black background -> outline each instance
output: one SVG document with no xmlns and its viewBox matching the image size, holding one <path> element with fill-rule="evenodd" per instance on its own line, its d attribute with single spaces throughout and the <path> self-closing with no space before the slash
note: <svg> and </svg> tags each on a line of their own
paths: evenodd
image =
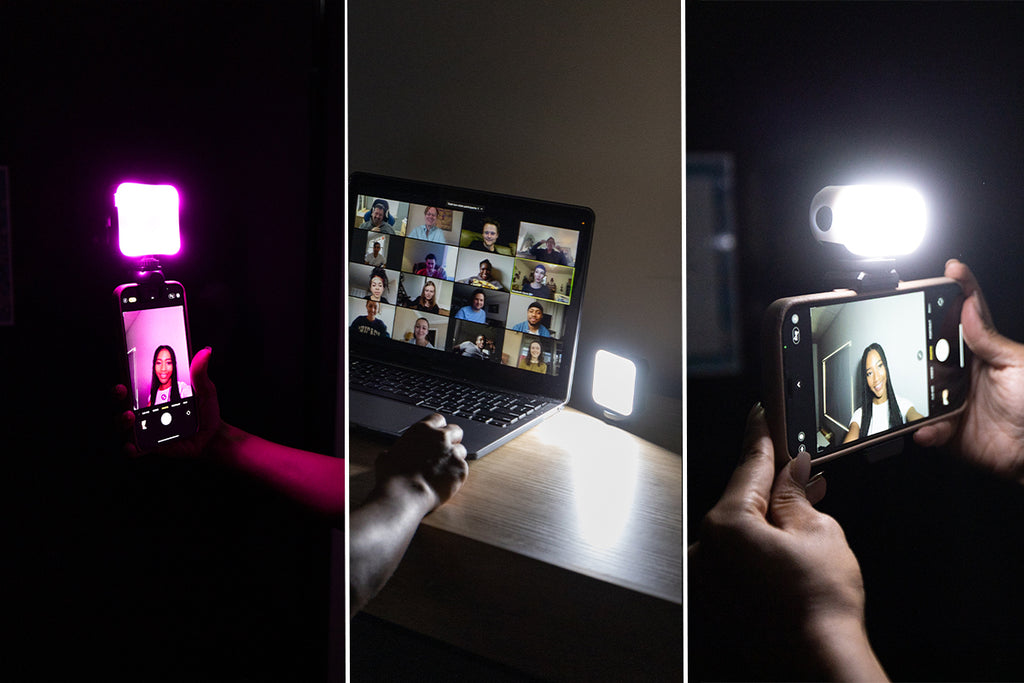
<svg viewBox="0 0 1024 683">
<path fill-rule="evenodd" d="M 164 260 L 164 273 L 187 287 L 193 347 L 213 346 L 212 370 L 225 420 L 285 444 L 332 452 L 337 332 L 320 324 L 336 286 L 340 238 L 320 233 L 341 205 L 341 4 L 309 2 L 15 2 L 0 4 L 0 163 L 9 167 L 16 325 L 0 329 L 0 450 L 5 467 L 2 482 L 4 671 L 13 680 L 95 677 L 114 680 L 322 680 L 327 669 L 327 524 L 309 518 L 261 486 L 206 463 L 122 457 L 109 392 L 116 375 L 116 316 L 111 290 L 134 275 L 105 228 L 114 188 L 123 180 L 173 183 L 181 193 L 182 252 Z"/>
</svg>

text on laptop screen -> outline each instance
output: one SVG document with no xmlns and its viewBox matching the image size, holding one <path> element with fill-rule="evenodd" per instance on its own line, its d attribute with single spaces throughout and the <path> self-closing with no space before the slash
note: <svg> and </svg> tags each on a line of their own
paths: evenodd
<svg viewBox="0 0 1024 683">
<path fill-rule="evenodd" d="M 407 202 L 398 198 L 357 195 L 349 246 L 348 276 L 349 328 L 351 333 L 514 368 L 555 377 L 561 370 L 564 339 L 574 331 L 567 329 L 579 246 L 579 232 L 568 228 L 527 222 L 514 215 L 499 215 L 472 207 L 430 206 Z"/>
</svg>

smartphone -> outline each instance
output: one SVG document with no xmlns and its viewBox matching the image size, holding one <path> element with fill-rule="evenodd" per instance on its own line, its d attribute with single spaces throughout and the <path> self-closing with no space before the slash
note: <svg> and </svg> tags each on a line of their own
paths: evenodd
<svg viewBox="0 0 1024 683">
<path fill-rule="evenodd" d="M 763 327 L 765 408 L 777 453 L 795 457 L 804 450 L 811 453 L 813 463 L 822 463 L 910 432 L 930 422 L 956 414 L 963 409 L 970 385 L 970 352 L 964 342 L 960 317 L 964 296 L 960 284 L 946 277 L 901 283 L 893 290 L 863 294 L 845 290 L 781 299 L 772 304 L 766 314 Z"/>
<path fill-rule="evenodd" d="M 185 290 L 179 282 L 165 281 L 156 286 L 133 283 L 120 285 L 114 291 L 119 317 L 123 355 L 122 372 L 135 415 L 135 441 L 141 451 L 151 450 L 162 444 L 194 434 L 198 427 L 197 401 L 194 395 L 190 373 L 191 351 L 187 320 Z"/>
</svg>

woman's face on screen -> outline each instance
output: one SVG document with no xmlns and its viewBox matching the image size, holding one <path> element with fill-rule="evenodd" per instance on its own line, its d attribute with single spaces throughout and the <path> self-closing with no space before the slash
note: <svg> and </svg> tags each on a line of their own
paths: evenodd
<svg viewBox="0 0 1024 683">
<path fill-rule="evenodd" d="M 166 349 L 161 349 L 157 355 L 154 368 L 161 389 L 165 389 L 169 387 L 174 368 L 170 352 Z"/>
<path fill-rule="evenodd" d="M 370 281 L 370 290 L 373 300 L 379 300 L 384 291 L 384 284 L 383 279 L 378 276 L 373 276 Z"/>
<path fill-rule="evenodd" d="M 887 400 L 886 390 L 887 378 L 887 370 L 883 362 L 879 353 L 875 350 L 870 350 L 866 357 L 865 370 L 867 383 L 875 398 L 875 402 L 881 402 Z"/>
</svg>

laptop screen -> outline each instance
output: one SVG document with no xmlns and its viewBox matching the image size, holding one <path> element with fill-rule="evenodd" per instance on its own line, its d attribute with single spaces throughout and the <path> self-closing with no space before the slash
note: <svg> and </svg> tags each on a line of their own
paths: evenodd
<svg viewBox="0 0 1024 683">
<path fill-rule="evenodd" d="M 408 364 L 548 396 L 568 396 L 594 214 L 586 208 L 356 173 L 350 180 L 348 261 L 345 288 L 348 301 L 347 331 L 355 354 Z"/>
</svg>

